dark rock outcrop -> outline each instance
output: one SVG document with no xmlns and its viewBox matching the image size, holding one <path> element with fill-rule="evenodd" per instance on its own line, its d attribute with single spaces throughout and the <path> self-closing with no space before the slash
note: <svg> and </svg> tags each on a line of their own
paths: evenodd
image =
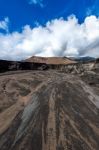
<svg viewBox="0 0 99 150">
<path fill-rule="evenodd" d="M 12 61 L 0 60 L 0 72 L 14 71 L 19 70 L 45 70 L 49 67 L 47 65 L 42 63 L 42 64 L 40 63 L 36 63 L 24 62 Z"/>
</svg>

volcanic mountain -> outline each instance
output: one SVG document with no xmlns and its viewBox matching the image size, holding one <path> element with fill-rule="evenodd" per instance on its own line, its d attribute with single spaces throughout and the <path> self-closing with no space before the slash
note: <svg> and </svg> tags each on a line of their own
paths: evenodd
<svg viewBox="0 0 99 150">
<path fill-rule="evenodd" d="M 60 64 L 48 65 L 48 68 L 44 69 L 45 70 L 39 69 L 42 67 L 42 63 L 24 62 L 1 62 L 6 64 L 3 65 L 11 69 L 0 73 L 0 150 L 99 150 L 99 60 L 91 62 L 85 63 L 78 63 Z M 31 67 L 30 71 L 28 67 Z"/>
<path fill-rule="evenodd" d="M 38 57 L 34 56 L 32 57 L 31 57 L 25 60 L 27 62 L 32 62 L 39 63 L 52 64 L 68 64 L 75 63 L 77 62 L 66 57 Z"/>
</svg>

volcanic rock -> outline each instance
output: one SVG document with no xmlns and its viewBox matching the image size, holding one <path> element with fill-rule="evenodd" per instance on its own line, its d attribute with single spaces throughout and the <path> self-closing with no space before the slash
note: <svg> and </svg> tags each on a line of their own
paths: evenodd
<svg viewBox="0 0 99 150">
<path fill-rule="evenodd" d="M 35 68 L 33 71 L 33 68 L 29 70 L 29 68 L 25 70 L 21 68 L 14 71 L 11 70 L 8 72 L 8 70 L 4 73 L 0 73 L 0 150 L 98 150 L 99 148 L 99 71 L 99 65 L 98 61 L 94 62 L 81 64 L 57 65 L 48 65 L 48 69 L 46 71 L 37 69 L 43 65 L 36 68 L 36 64 L 34 63 Z M 14 68 L 16 68 L 14 63 L 10 62 L 10 69 L 11 69 L 12 63 Z M 20 62 L 16 62 L 19 64 L 20 67 Z"/>
</svg>

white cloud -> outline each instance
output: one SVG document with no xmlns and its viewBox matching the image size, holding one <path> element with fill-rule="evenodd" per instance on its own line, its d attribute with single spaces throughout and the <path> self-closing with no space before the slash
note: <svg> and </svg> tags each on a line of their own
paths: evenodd
<svg viewBox="0 0 99 150">
<path fill-rule="evenodd" d="M 5 35 L 6 34 L 0 34 L 0 58 L 5 59 L 20 60 L 34 55 L 39 56 L 46 56 L 44 57 L 53 56 L 86 56 L 84 55 L 90 56 L 99 57 L 99 20 L 96 16 L 92 16 L 86 17 L 83 23 L 79 25 L 77 18 L 74 16 L 69 16 L 67 20 L 61 19 L 63 18 L 57 19 L 55 19 L 51 21 L 46 23 L 46 26 L 39 26 L 32 28 L 31 29 L 29 25 L 26 25 L 23 29 L 21 33 L 17 32 L 10 33 Z"/>
<path fill-rule="evenodd" d="M 44 5 L 43 4 L 43 0 L 29 0 L 29 4 L 40 5 L 38 6 L 43 7 Z"/>
<path fill-rule="evenodd" d="M 5 30 L 7 33 L 8 31 L 9 18 L 7 16 L 6 19 L 5 17 L 3 21 L 0 21 L 0 29 Z"/>
</svg>

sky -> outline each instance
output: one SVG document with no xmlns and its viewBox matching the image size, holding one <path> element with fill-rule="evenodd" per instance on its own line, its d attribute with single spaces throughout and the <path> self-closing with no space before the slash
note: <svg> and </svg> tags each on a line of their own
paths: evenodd
<svg viewBox="0 0 99 150">
<path fill-rule="evenodd" d="M 99 57 L 99 0 L 42 0 L 0 0 L 0 59 L 17 60 L 21 60 L 25 59 L 34 55 L 37 56 L 42 56 L 46 57 L 59 56 L 63 57 L 66 56 L 72 56 L 76 57 L 83 56 Z"/>
</svg>

